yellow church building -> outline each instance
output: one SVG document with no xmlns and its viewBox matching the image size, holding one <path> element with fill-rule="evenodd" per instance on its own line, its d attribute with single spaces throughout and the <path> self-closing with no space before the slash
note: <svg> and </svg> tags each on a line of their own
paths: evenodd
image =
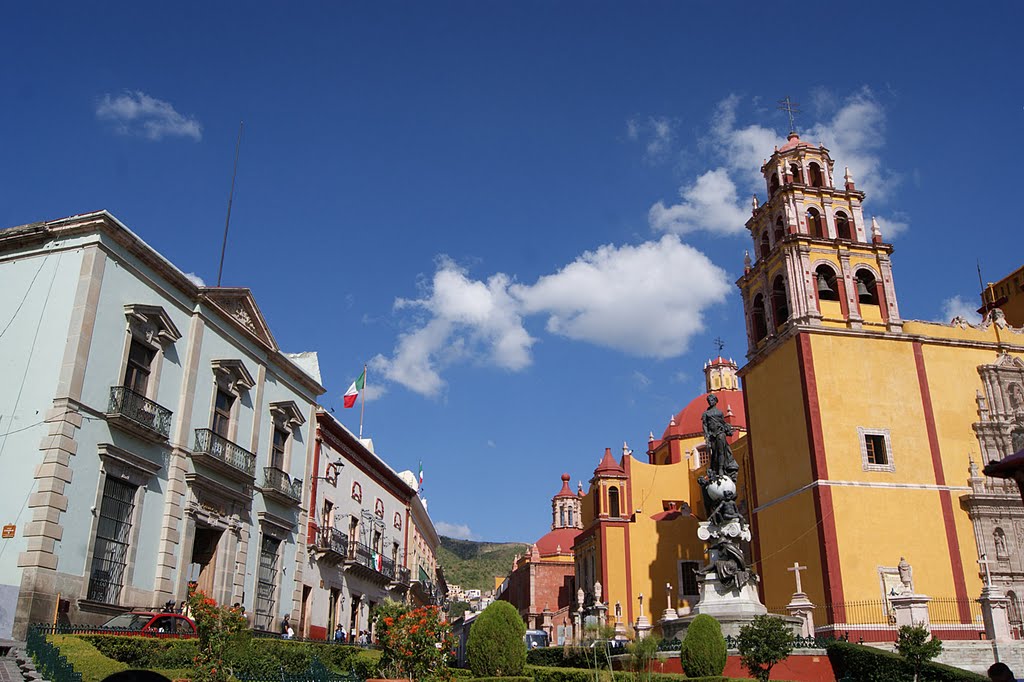
<svg viewBox="0 0 1024 682">
<path fill-rule="evenodd" d="M 959 318 L 945 324 L 902 319 L 889 245 L 876 222 L 864 220 L 864 195 L 847 169 L 837 186 L 830 150 L 806 143 L 793 132 L 762 166 L 768 200 L 753 199 L 748 227 L 755 247 L 737 284 L 741 292 L 748 339 L 747 363 L 741 369 L 719 357 L 705 366 L 708 392 L 714 391 L 734 428 L 733 449 L 742 470 L 738 493 L 754 534 L 750 549 L 764 604 L 781 613 L 794 592 L 793 564 L 802 566 L 802 588 L 816 606 L 814 617 L 819 633 L 837 632 L 872 639 L 892 626 L 888 596 L 901 584 L 897 567 L 902 558 L 912 566 L 914 592 L 928 596 L 932 630 L 944 638 L 977 638 L 983 629 L 976 600 L 982 589 L 980 558 L 986 558 L 993 582 L 1010 596 L 1010 619 L 1018 637 L 1023 629 L 1019 596 L 1024 596 L 1024 510 L 1014 484 L 980 476 L 981 467 L 1024 447 L 1024 331 L 1008 325 L 1000 310 L 990 310 L 978 326 Z M 655 623 L 665 608 L 682 608 L 697 595 L 694 571 L 706 561 L 703 544 L 696 537 L 696 521 L 705 517 L 696 480 L 707 464 L 699 418 L 707 404 L 704 393 L 673 417 L 660 440 L 650 436 L 646 462 L 633 457 L 627 448 L 618 462 L 606 450 L 583 501 L 583 528 L 575 544 L 576 582 L 593 602 L 592 586 L 600 581 L 610 615 L 619 601 L 624 622 L 636 622 L 643 592 L 645 615 Z"/>
</svg>

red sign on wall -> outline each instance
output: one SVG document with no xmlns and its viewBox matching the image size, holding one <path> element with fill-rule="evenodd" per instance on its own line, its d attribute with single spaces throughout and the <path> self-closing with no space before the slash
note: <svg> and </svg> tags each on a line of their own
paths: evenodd
<svg viewBox="0 0 1024 682">
<path fill-rule="evenodd" d="M 14 538 L 15 536 L 16 526 L 13 524 L 8 524 L 3 526 L 2 533 L 2 538 L 7 539 Z"/>
</svg>

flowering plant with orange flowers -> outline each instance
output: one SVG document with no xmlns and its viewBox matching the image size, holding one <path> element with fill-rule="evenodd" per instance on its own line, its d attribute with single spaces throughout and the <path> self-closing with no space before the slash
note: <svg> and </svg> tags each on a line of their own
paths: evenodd
<svg viewBox="0 0 1024 682">
<path fill-rule="evenodd" d="M 453 649 L 455 643 L 448 624 L 443 621 L 439 606 L 429 606 L 412 609 L 406 606 L 392 604 L 378 612 L 376 623 L 377 642 L 382 652 L 379 669 L 385 678 L 405 678 L 415 681 L 427 678 L 434 680 L 446 680 L 450 678 L 446 663 L 447 654 Z"/>
<path fill-rule="evenodd" d="M 231 671 L 226 665 L 223 659 L 224 649 L 231 637 L 247 628 L 243 612 L 240 608 L 221 606 L 214 600 L 190 585 L 188 604 L 190 615 L 196 624 L 199 643 L 199 653 L 193 660 L 191 681 L 196 682 L 227 682 L 231 676 Z"/>
</svg>

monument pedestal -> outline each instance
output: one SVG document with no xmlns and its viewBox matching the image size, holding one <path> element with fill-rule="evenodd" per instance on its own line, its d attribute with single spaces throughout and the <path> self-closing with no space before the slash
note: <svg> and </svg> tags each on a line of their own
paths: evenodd
<svg viewBox="0 0 1024 682">
<path fill-rule="evenodd" d="M 815 637 L 815 629 L 813 615 L 815 607 L 806 594 L 801 592 L 793 593 L 790 603 L 786 607 L 791 617 L 798 619 L 801 623 L 799 635 L 806 638 Z"/>
<path fill-rule="evenodd" d="M 977 601 L 981 604 L 984 626 L 987 639 L 997 642 L 1013 641 L 1013 637 L 1008 618 L 1009 598 L 995 587 L 988 586 L 983 589 L 980 597 Z"/>
<path fill-rule="evenodd" d="M 753 621 L 754 617 L 767 613 L 766 607 L 760 602 L 755 583 L 749 583 L 738 589 L 727 588 L 721 584 L 715 574 L 709 574 L 703 580 L 699 602 L 694 606 L 689 614 L 672 621 L 662 621 L 663 638 L 682 640 L 689 625 L 697 615 L 704 614 L 713 616 L 721 626 L 723 635 L 737 637 L 741 627 Z M 800 634 L 802 619 L 791 617 L 780 617 L 789 625 L 794 634 Z"/>
<path fill-rule="evenodd" d="M 889 597 L 889 601 L 892 606 L 895 618 L 895 626 L 900 627 L 906 625 L 922 625 L 929 627 L 928 603 L 932 600 L 929 596 L 912 593 L 892 596 Z"/>
<path fill-rule="evenodd" d="M 645 639 L 649 634 L 653 626 L 650 623 L 646 616 L 640 615 L 637 619 L 634 625 L 634 629 L 638 640 Z"/>
</svg>

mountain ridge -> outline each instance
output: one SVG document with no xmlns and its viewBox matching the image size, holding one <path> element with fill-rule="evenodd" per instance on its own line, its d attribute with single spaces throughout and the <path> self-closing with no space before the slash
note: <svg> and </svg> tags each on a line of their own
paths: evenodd
<svg viewBox="0 0 1024 682">
<path fill-rule="evenodd" d="M 463 589 L 479 589 L 486 592 L 494 589 L 494 577 L 499 576 L 507 576 L 511 571 L 515 555 L 525 553 L 529 547 L 527 543 L 474 541 L 440 536 L 441 543 L 437 551 L 437 558 L 444 570 L 446 583 L 458 585 Z"/>
</svg>

